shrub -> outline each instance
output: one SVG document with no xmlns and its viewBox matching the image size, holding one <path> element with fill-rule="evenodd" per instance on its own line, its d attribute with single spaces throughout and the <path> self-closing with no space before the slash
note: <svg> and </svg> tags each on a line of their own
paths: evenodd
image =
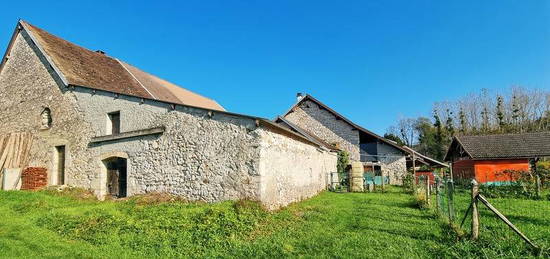
<svg viewBox="0 0 550 259">
<path fill-rule="evenodd" d="M 504 197 L 520 198 L 535 199 L 540 199 L 539 194 L 537 191 L 537 184 L 536 179 L 538 175 L 542 179 L 547 176 L 545 174 L 546 172 L 542 169 L 535 172 L 531 171 L 505 170 L 501 172 L 497 173 L 497 175 L 502 176 L 507 176 L 511 182 L 507 185 L 503 186 L 487 185 L 482 185 L 481 189 L 485 195 L 493 198 Z"/>
<path fill-rule="evenodd" d="M 414 195 L 417 207 L 421 209 L 428 209 L 429 207 L 429 206 L 426 194 L 423 188 L 417 188 L 415 191 Z"/>
<path fill-rule="evenodd" d="M 407 193 L 413 193 L 415 184 L 414 183 L 415 180 L 413 175 L 412 172 L 407 172 L 407 173 L 403 178 L 403 190 Z"/>
<path fill-rule="evenodd" d="M 340 151 L 339 153 L 338 151 L 337 169 L 338 173 L 340 174 L 344 174 L 346 171 L 346 169 L 349 164 L 349 153 L 346 151 Z"/>
</svg>

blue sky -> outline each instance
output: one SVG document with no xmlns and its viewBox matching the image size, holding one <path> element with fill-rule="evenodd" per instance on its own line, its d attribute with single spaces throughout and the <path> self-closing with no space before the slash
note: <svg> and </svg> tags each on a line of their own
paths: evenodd
<svg viewBox="0 0 550 259">
<path fill-rule="evenodd" d="M 294 103 L 296 91 L 309 93 L 362 126 L 381 134 L 401 116 L 429 115 L 434 101 L 452 100 L 482 88 L 497 90 L 515 85 L 545 89 L 550 89 L 550 1 L 537 0 L 525 1 L 307 1 L 294 0 L 283 1 L 196 1 L 44 1 L 19 3 L 13 0 L 2 4 L 5 11 L 0 17 L 0 46 L 4 51 L 17 20 L 21 18 L 54 34 L 92 50 L 99 49 L 156 75 L 216 100 L 230 111 L 272 118 L 288 109 Z"/>
</svg>

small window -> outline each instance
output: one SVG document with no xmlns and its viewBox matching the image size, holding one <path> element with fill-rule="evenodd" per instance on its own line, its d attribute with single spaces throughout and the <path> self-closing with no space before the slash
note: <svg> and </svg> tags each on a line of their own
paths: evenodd
<svg viewBox="0 0 550 259">
<path fill-rule="evenodd" d="M 120 113 L 118 110 L 117 112 L 109 113 L 108 115 L 109 121 L 107 127 L 107 135 L 113 135 L 120 134 Z"/>
<path fill-rule="evenodd" d="M 46 108 L 42 111 L 41 116 L 41 129 L 47 129 L 51 128 L 52 120 L 51 114 L 51 110 L 48 108 Z"/>
</svg>

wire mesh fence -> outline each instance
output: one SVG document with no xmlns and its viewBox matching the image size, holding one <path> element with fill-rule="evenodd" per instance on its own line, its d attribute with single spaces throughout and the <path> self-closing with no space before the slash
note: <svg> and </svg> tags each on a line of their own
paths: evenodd
<svg viewBox="0 0 550 259">
<path fill-rule="evenodd" d="M 435 176 L 435 183 L 433 187 L 434 192 L 436 197 L 435 204 L 436 209 L 439 214 L 447 218 L 449 222 L 453 222 L 457 218 L 455 207 L 455 198 L 454 200 L 455 192 L 455 185 L 452 179 L 447 177 L 443 177 Z"/>
</svg>

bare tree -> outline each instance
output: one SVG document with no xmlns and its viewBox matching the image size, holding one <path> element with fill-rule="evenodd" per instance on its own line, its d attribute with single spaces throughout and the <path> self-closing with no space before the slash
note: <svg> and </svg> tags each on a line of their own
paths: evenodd
<svg viewBox="0 0 550 259">
<path fill-rule="evenodd" d="M 416 124 L 416 120 L 412 118 L 403 118 L 399 120 L 398 125 L 398 129 L 399 133 L 398 136 L 400 136 L 407 146 L 408 146 L 412 147 L 417 139 L 418 135 L 418 133 L 415 126 Z"/>
</svg>

